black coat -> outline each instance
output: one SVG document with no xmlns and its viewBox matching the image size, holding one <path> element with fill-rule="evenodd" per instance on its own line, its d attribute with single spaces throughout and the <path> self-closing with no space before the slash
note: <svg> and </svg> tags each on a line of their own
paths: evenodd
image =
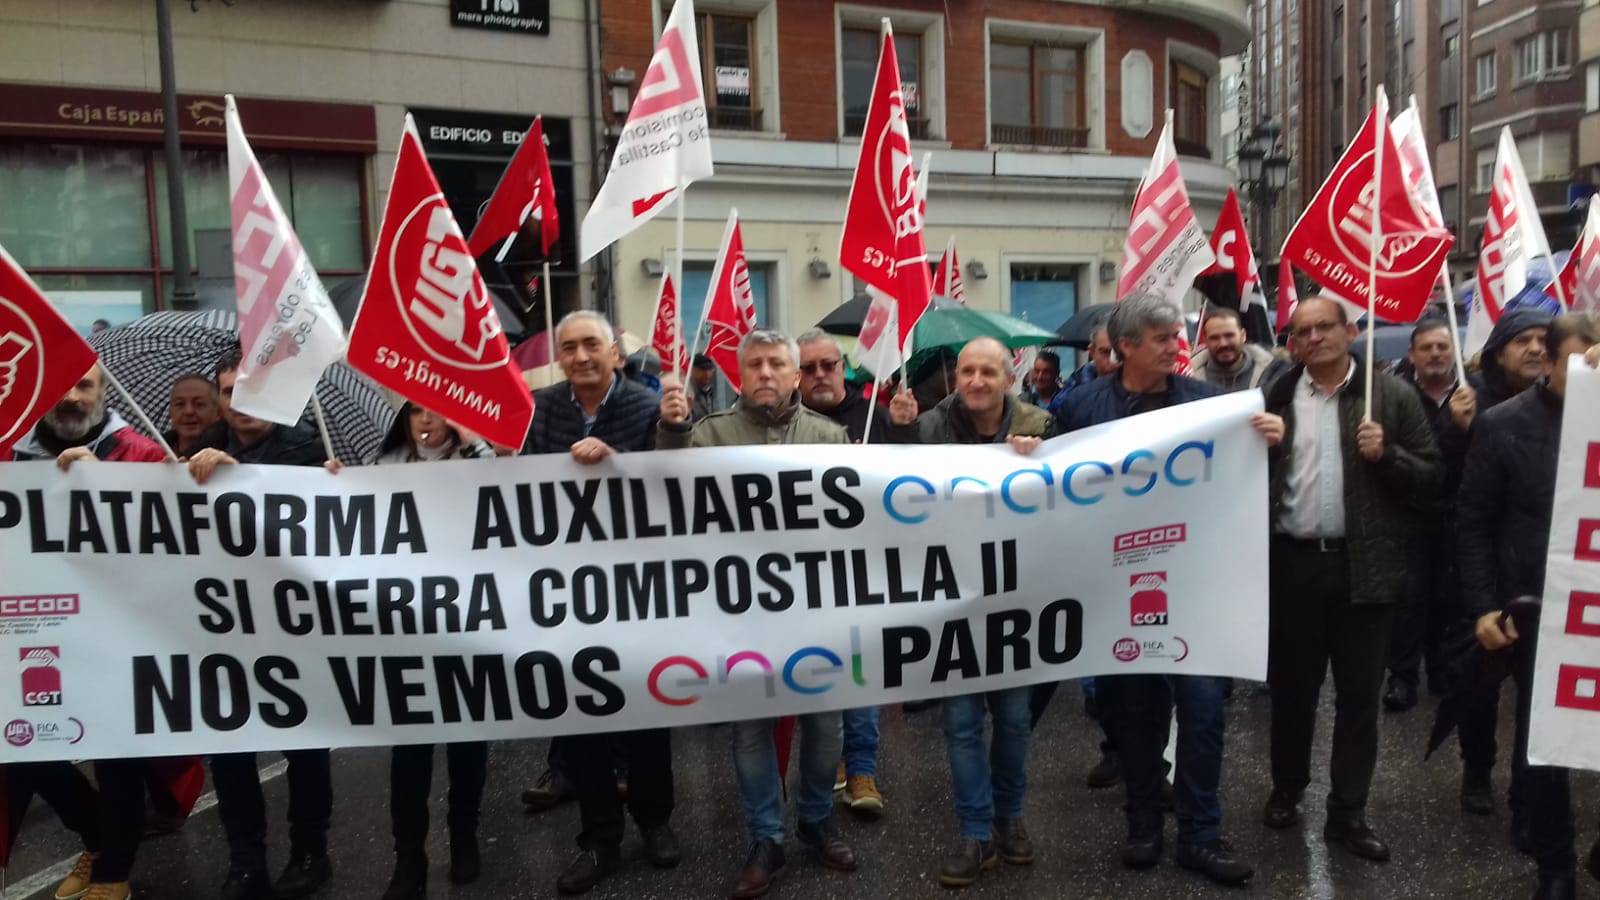
<svg viewBox="0 0 1600 900">
<path fill-rule="evenodd" d="M 288 426 L 276 423 L 264 438 L 251 446 L 244 446 L 230 428 L 208 429 L 202 435 L 193 452 L 208 448 L 221 450 L 242 464 L 264 464 L 298 466 L 320 466 L 328 459 L 319 434 L 314 428 L 304 425 Z"/>
<path fill-rule="evenodd" d="M 651 389 L 615 374 L 611 395 L 599 407 L 593 427 L 585 435 L 583 410 L 572 394 L 570 385 L 563 381 L 535 392 L 533 419 L 522 450 L 523 454 L 564 453 L 586 436 L 596 437 L 619 452 L 637 452 L 654 449 L 660 399 Z"/>
<path fill-rule="evenodd" d="M 847 384 L 844 399 L 831 410 L 813 410 L 844 426 L 852 443 L 860 443 L 867 434 L 869 417 L 871 423 L 870 444 L 916 442 L 916 425 L 894 426 L 886 408 L 875 402 L 869 401 L 854 388 Z"/>
<path fill-rule="evenodd" d="M 1134 415 L 1142 396 L 1128 391 L 1121 378 L 1114 373 L 1109 377 L 1098 378 L 1069 394 L 1055 415 L 1058 433 L 1066 433 Z M 1226 391 L 1210 383 L 1186 376 L 1174 375 L 1168 377 L 1168 407 L 1222 395 Z"/>
<path fill-rule="evenodd" d="M 1457 526 L 1461 584 L 1467 610 L 1474 618 L 1500 610 L 1516 597 L 1542 594 L 1560 441 L 1562 401 L 1541 382 L 1481 415 L 1475 424 L 1457 501 Z"/>
</svg>

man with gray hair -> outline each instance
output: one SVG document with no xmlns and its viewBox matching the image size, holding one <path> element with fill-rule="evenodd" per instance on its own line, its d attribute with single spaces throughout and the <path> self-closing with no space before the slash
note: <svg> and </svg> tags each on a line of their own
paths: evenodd
<svg viewBox="0 0 1600 900">
<path fill-rule="evenodd" d="M 682 385 L 671 379 L 664 383 L 656 442 L 659 449 L 774 444 L 847 444 L 846 428 L 804 407 L 799 398 L 798 342 L 774 330 L 756 330 L 744 337 L 739 349 L 740 396 L 733 408 L 690 422 L 691 403 Z M 785 866 L 784 839 L 783 781 L 777 768 L 773 718 L 733 723 L 734 762 L 752 843 L 747 862 L 733 882 L 731 897 L 740 900 L 765 896 L 773 878 Z M 832 818 L 834 773 L 842 751 L 842 717 L 838 710 L 799 716 L 800 750 L 798 761 L 800 782 L 796 797 L 799 840 L 814 849 L 824 867 L 851 872 L 858 866 L 854 851 L 839 833 Z"/>
</svg>

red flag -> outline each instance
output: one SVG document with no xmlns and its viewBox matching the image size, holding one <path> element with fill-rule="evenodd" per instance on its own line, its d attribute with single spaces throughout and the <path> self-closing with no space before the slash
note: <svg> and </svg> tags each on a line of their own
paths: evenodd
<svg viewBox="0 0 1600 900">
<path fill-rule="evenodd" d="M 1453 240 L 1449 233 L 1431 224 L 1408 187 L 1398 149 L 1385 126 L 1381 176 L 1382 196 L 1377 196 L 1374 165 L 1380 120 L 1387 117 L 1386 109 L 1375 108 L 1291 231 L 1283 246 L 1283 257 L 1334 293 L 1365 305 L 1370 291 L 1373 242 L 1381 237 L 1377 256 L 1375 314 L 1390 322 L 1415 322 L 1425 308 Z"/>
<path fill-rule="evenodd" d="M 715 362 L 737 392 L 741 387 L 738 358 L 739 346 L 745 336 L 756 329 L 752 288 L 736 208 L 730 214 L 719 256 L 712 274 L 709 294 L 706 300 L 703 316 L 710 326 L 710 335 L 706 352 Z"/>
<path fill-rule="evenodd" d="M 690 361 L 685 344 L 678 340 L 677 330 L 678 316 L 678 300 L 671 274 L 667 272 L 663 277 L 662 287 L 658 299 L 651 340 L 651 346 L 662 362 L 663 372 L 685 377 Z"/>
<path fill-rule="evenodd" d="M 882 47 L 842 236 L 840 256 L 842 267 L 894 300 L 898 307 L 899 346 L 904 347 L 916 322 L 931 304 L 932 290 L 923 237 L 923 226 L 897 58 L 890 27 L 885 19 L 882 35 Z"/>
<path fill-rule="evenodd" d="M 531 420 L 533 403 L 519 370 L 515 366 L 489 293 L 424 154 L 413 123 L 408 114 L 370 275 L 350 339 L 349 364 L 410 400 L 500 445 L 521 446 Z"/>
<path fill-rule="evenodd" d="M 503 175 L 468 241 L 468 246 L 475 257 L 483 255 L 498 242 L 516 234 L 530 217 L 539 222 L 542 255 L 548 259 L 559 237 L 559 221 L 552 175 L 542 131 L 542 117 L 536 117 Z"/>
<path fill-rule="evenodd" d="M 1280 261 L 1280 267 L 1275 332 L 1280 334 L 1289 328 L 1291 318 L 1298 301 L 1292 265 L 1285 259 Z"/>
<path fill-rule="evenodd" d="M 98 360 L 96 354 L 76 331 L 57 313 L 19 264 L 0 246 L 0 449 L 8 448 L 32 429 Z"/>
<path fill-rule="evenodd" d="M 946 297 L 965 306 L 964 286 L 960 271 L 954 237 L 948 243 L 934 276 L 932 295 Z"/>
<path fill-rule="evenodd" d="M 1569 308 L 1576 311 L 1600 311 L 1600 202 L 1591 201 L 1586 224 L 1559 275 L 1562 291 L 1558 294 L 1554 282 L 1546 287 L 1545 293 L 1558 300 L 1564 295 Z"/>
</svg>

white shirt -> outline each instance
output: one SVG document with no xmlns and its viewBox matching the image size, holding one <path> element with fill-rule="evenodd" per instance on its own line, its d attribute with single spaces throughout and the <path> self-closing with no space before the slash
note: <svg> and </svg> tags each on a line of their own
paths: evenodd
<svg viewBox="0 0 1600 900">
<path fill-rule="evenodd" d="M 1298 538 L 1341 538 L 1345 536 L 1342 438 L 1339 419 L 1339 397 L 1348 388 L 1355 371 L 1355 361 L 1351 359 L 1343 381 L 1330 392 L 1315 384 L 1308 370 L 1304 372 L 1294 388 L 1293 408 L 1295 425 L 1290 454 L 1291 467 L 1287 475 L 1282 503 L 1282 512 L 1274 530 Z"/>
</svg>

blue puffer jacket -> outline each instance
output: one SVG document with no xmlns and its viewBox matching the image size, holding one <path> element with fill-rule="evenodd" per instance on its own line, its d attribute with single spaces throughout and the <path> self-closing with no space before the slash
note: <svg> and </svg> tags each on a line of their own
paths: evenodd
<svg viewBox="0 0 1600 900">
<path fill-rule="evenodd" d="M 1140 395 L 1129 392 L 1123 385 L 1121 376 L 1112 375 L 1104 378 L 1097 378 L 1088 384 L 1070 392 L 1056 414 L 1059 433 L 1065 433 L 1135 415 L 1134 406 Z M 1173 375 L 1168 377 L 1169 406 L 1221 395 L 1225 392 L 1216 386 L 1189 377 Z"/>
<path fill-rule="evenodd" d="M 613 390 L 599 408 L 589 435 L 600 439 L 619 452 L 637 452 L 654 449 L 660 399 L 652 390 L 619 375 L 614 375 Z M 535 412 L 522 451 L 523 455 L 567 452 L 571 446 L 585 437 L 583 410 L 573 398 L 570 384 L 564 381 L 534 392 Z"/>
</svg>

